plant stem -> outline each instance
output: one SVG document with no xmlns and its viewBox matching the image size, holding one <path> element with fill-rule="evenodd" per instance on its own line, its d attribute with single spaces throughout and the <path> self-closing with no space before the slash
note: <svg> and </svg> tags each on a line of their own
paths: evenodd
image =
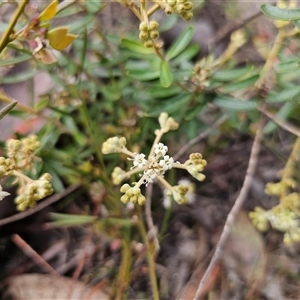
<svg viewBox="0 0 300 300">
<path fill-rule="evenodd" d="M 152 294 L 152 299 L 155 300 L 159 300 L 159 293 L 158 289 L 156 273 L 155 262 L 155 246 L 153 242 L 149 241 L 145 226 L 143 222 L 143 218 L 140 207 L 138 207 L 138 217 L 139 215 L 138 227 L 143 238 L 146 247 L 148 264 L 149 270 L 149 274 L 151 285 L 153 296 Z"/>
<path fill-rule="evenodd" d="M 9 39 L 12 32 L 19 18 L 23 12 L 26 6 L 29 2 L 29 0 L 23 0 L 18 7 L 18 8 L 10 21 L 6 30 L 2 36 L 1 40 L 0 41 L 0 54 L 9 42 Z"/>
</svg>

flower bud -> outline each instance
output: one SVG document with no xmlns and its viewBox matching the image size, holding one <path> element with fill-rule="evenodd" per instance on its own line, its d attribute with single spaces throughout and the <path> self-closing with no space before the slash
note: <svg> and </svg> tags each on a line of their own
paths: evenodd
<svg viewBox="0 0 300 300">
<path fill-rule="evenodd" d="M 150 32 L 150 37 L 153 39 L 157 39 L 159 36 L 159 32 L 156 30 Z"/>
</svg>

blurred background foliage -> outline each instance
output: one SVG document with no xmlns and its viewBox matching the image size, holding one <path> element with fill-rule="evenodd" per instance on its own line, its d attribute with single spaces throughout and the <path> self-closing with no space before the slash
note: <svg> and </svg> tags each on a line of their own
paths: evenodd
<svg viewBox="0 0 300 300">
<path fill-rule="evenodd" d="M 110 174 L 115 166 L 126 167 L 127 162 L 113 154 L 103 157 L 101 150 L 102 143 L 108 138 L 114 136 L 125 136 L 130 147 L 138 152 L 149 153 L 160 112 L 166 112 L 180 124 L 179 131 L 164 136 L 164 142 L 169 145 L 171 155 L 175 154 L 188 142 L 210 129 L 204 148 L 200 145 L 201 150 L 208 161 L 221 149 L 227 147 L 226 138 L 236 132 L 248 136 L 254 136 L 262 114 L 269 117 L 263 130 L 265 135 L 264 144 L 272 150 L 279 160 L 287 160 L 276 147 L 276 143 L 281 140 L 282 128 L 287 129 L 285 124 L 294 128 L 293 135 L 299 134 L 300 90 L 299 85 L 299 19 L 295 17 L 294 23 L 275 23 L 270 32 L 263 31 L 251 18 L 241 18 L 239 6 L 231 1 L 220 6 L 228 19 L 238 17 L 240 23 L 231 22 L 216 44 L 212 36 L 208 42 L 194 39 L 198 33 L 197 20 L 206 7 L 204 2 L 196 6 L 194 13 L 196 20 L 178 28 L 179 16 L 158 14 L 157 19 L 160 24 L 161 43 L 166 43 L 161 49 L 164 59 L 143 46 L 138 38 L 139 24 L 119 3 L 109 4 L 99 1 L 75 1 L 60 11 L 51 21 L 51 26 L 69 26 L 69 32 L 78 36 L 66 50 L 60 51 L 51 50 L 57 61 L 51 64 L 45 64 L 37 59 L 28 47 L 19 48 L 17 44 L 9 44 L 0 55 L 0 83 L 4 89 L 0 91 L 0 101 L 8 104 L 18 99 L 19 103 L 14 109 L 10 106 L 1 111 L 1 117 L 7 114 L 24 120 L 14 133 L 17 138 L 25 136 L 32 130 L 38 135 L 41 145 L 38 156 L 42 159 L 36 163 L 36 173 L 32 175 L 37 178 L 44 172 L 52 174 L 54 191 L 60 192 L 72 184 L 83 184 L 89 191 L 98 182 L 98 192 L 103 194 L 104 220 L 96 221 L 89 208 L 85 207 L 81 212 L 82 217 L 53 214 L 54 225 L 96 223 L 110 234 L 123 240 L 125 255 L 129 249 L 129 241 L 137 239 L 135 230 L 131 231 L 132 224 L 126 218 L 136 213 L 143 214 L 139 208 L 131 214 L 119 200 L 119 191 L 110 182 Z M 44 10 L 44 2 L 38 7 L 30 1 L 15 27 L 15 31 L 22 29 L 36 13 Z M 26 81 L 29 87 L 28 103 L 23 102 L 21 97 L 14 99 L 7 91 L 8 86 L 15 86 Z M 40 72 L 48 74 L 51 83 L 46 91 L 37 96 L 33 85 L 44 85 L 36 77 Z M 107 21 L 106 10 L 111 9 L 111 4 L 121 17 Z M 0 27 L 2 33 L 7 29 L 10 11 L 5 11 Z M 159 207 L 161 194 L 157 193 L 153 203 L 153 210 Z M 176 185 L 178 175 L 171 172 L 169 179 Z M 33 120 L 38 120 L 37 128 L 25 127 Z M 139 224 L 140 235 L 146 240 L 145 228 Z M 170 41 L 168 37 L 175 28 L 176 36 Z M 164 226 L 170 216 L 168 211 L 163 222 Z M 122 280 L 129 274 L 129 269 L 125 269 Z M 277 11 L 266 14 L 277 17 Z M 2 10 L 8 4 L 1 1 Z M 294 175 L 299 178 L 299 167 Z M 6 136 L 0 145 L 4 148 Z"/>
</svg>

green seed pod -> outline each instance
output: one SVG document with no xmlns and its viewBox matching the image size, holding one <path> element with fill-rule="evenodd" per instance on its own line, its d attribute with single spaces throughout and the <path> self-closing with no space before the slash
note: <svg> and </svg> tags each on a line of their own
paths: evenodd
<svg viewBox="0 0 300 300">
<path fill-rule="evenodd" d="M 150 32 L 150 37 L 153 39 L 157 39 L 159 36 L 159 32 L 156 30 Z"/>
</svg>

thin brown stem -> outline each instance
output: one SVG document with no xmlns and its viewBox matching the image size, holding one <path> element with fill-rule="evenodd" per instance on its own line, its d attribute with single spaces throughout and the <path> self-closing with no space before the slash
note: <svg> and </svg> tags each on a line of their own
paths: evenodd
<svg viewBox="0 0 300 300">
<path fill-rule="evenodd" d="M 251 151 L 250 157 L 246 174 L 242 188 L 230 212 L 227 217 L 222 233 L 216 247 L 216 249 L 208 267 L 205 272 L 199 284 L 197 291 L 195 295 L 194 300 L 200 299 L 203 295 L 205 284 L 209 277 L 212 271 L 221 257 L 223 250 L 224 245 L 230 233 L 231 227 L 235 221 L 236 217 L 242 206 L 247 196 L 249 191 L 252 184 L 253 178 L 258 161 L 258 159 L 260 148 L 260 143 L 262 136 L 263 120 L 261 119 L 253 144 Z"/>
</svg>

